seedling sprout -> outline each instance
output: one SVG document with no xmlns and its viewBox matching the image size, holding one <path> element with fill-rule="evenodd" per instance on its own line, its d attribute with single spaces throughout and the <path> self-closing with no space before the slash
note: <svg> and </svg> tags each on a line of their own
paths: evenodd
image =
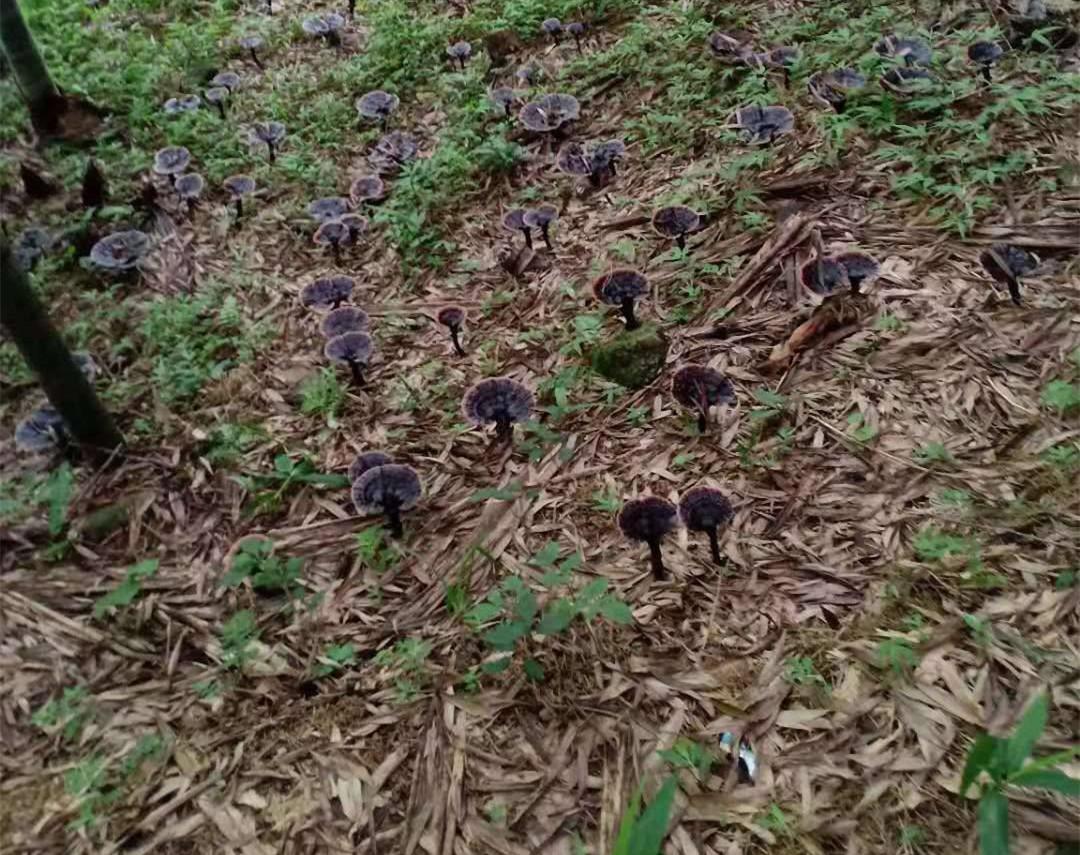
<svg viewBox="0 0 1080 855">
<path fill-rule="evenodd" d="M 664 536 L 677 529 L 679 521 L 678 511 L 672 503 L 660 497 L 647 496 L 626 502 L 618 515 L 618 525 L 625 536 L 632 540 L 645 543 L 649 546 L 651 567 L 655 579 L 662 580 L 668 576 L 662 559 L 661 543 Z"/>
</svg>

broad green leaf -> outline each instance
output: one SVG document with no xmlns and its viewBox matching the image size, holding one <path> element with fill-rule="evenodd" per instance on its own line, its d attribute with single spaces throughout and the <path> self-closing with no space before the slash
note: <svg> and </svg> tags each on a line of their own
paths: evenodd
<svg viewBox="0 0 1080 855">
<path fill-rule="evenodd" d="M 546 588 L 551 588 L 567 584 L 571 578 L 571 574 L 560 567 L 558 570 L 551 570 L 544 573 L 539 580 L 540 584 Z"/>
<path fill-rule="evenodd" d="M 1038 739 L 1045 728 L 1047 722 L 1049 709 L 1049 699 L 1047 693 L 1042 693 L 1033 700 L 1021 719 L 1014 733 L 1008 740 L 1006 773 L 1010 775 L 1020 770 L 1027 759 L 1031 754 Z"/>
<path fill-rule="evenodd" d="M 575 552 L 559 563 L 559 567 L 560 571 L 567 574 L 571 573 L 580 567 L 583 562 L 583 555 L 579 552 Z"/>
<path fill-rule="evenodd" d="M 960 784 L 960 795 L 965 798 L 971 785 L 975 782 L 981 772 L 990 770 L 991 760 L 996 750 L 999 739 L 983 732 L 976 739 L 967 756 Z"/>
<path fill-rule="evenodd" d="M 1053 790 L 1072 798 L 1080 798 L 1080 779 L 1071 778 L 1059 769 L 1035 770 L 1030 771 L 1025 769 L 1009 780 L 1011 784 L 1019 786 Z"/>
<path fill-rule="evenodd" d="M 481 666 L 481 670 L 487 674 L 496 674 L 504 672 L 510 665 L 512 661 L 512 656 L 506 656 L 499 659 L 486 662 Z"/>
<path fill-rule="evenodd" d="M 514 499 L 520 496 L 522 491 L 521 485 L 517 482 L 511 482 L 504 487 L 484 488 L 476 491 L 470 498 L 470 502 L 478 502 L 493 499 L 504 501 Z"/>
<path fill-rule="evenodd" d="M 558 542 L 554 541 L 549 541 L 546 545 L 529 559 L 529 563 L 542 568 L 551 567 L 559 559 L 560 549 Z"/>
<path fill-rule="evenodd" d="M 636 823 L 635 833 L 631 842 L 630 855 L 659 855 L 660 849 L 668 831 L 668 822 L 678 783 L 674 777 L 669 777 L 665 781 L 653 800 L 644 810 Z"/>
<path fill-rule="evenodd" d="M 473 606 L 465 615 L 466 622 L 472 625 L 477 625 L 482 624 L 497 617 L 501 611 L 501 607 L 494 603 L 488 601 L 484 601 Z"/>
<path fill-rule="evenodd" d="M 505 651 L 512 650 L 517 641 L 521 639 L 529 630 L 529 624 L 518 621 L 507 621 L 497 625 L 482 636 L 483 640 L 496 650 Z"/>
<path fill-rule="evenodd" d="M 548 603 L 538 624 L 536 630 L 539 634 L 547 636 L 553 635 L 563 632 L 571 623 L 575 614 L 574 606 L 568 600 L 560 598 Z"/>
<path fill-rule="evenodd" d="M 600 603 L 599 609 L 602 616 L 611 621 L 623 625 L 630 625 L 633 621 L 632 609 L 626 603 L 610 595 L 603 598 Z"/>
<path fill-rule="evenodd" d="M 538 612 L 539 608 L 535 594 L 531 590 L 525 589 L 517 596 L 514 607 L 514 617 L 518 620 L 530 626 L 534 618 Z"/>
<path fill-rule="evenodd" d="M 639 785 L 631 799 L 620 821 L 617 838 L 612 851 L 612 855 L 629 855 L 640 811 L 642 792 L 642 786 Z"/>
<path fill-rule="evenodd" d="M 1008 805 L 1005 796 L 995 787 L 985 792 L 979 802 L 977 823 L 981 855 L 1010 855 L 1009 840 Z"/>
<path fill-rule="evenodd" d="M 543 681 L 545 674 L 543 667 L 535 660 L 531 658 L 527 658 L 523 664 L 524 671 L 528 679 L 534 682 L 539 682 Z"/>
</svg>

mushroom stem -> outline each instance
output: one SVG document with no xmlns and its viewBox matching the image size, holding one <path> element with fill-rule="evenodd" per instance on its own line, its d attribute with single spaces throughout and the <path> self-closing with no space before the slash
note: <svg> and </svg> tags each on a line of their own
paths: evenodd
<svg viewBox="0 0 1080 855">
<path fill-rule="evenodd" d="M 496 438 L 501 442 L 510 442 L 512 438 L 512 426 L 510 420 L 504 416 L 496 419 Z"/>
<path fill-rule="evenodd" d="M 676 243 L 677 247 L 681 250 L 685 250 L 686 246 L 686 233 L 679 233 L 676 237 Z"/>
<path fill-rule="evenodd" d="M 460 328 L 456 326 L 450 328 L 451 338 L 456 354 L 463 357 L 467 355 L 460 342 L 459 335 Z"/>
<path fill-rule="evenodd" d="M 527 248 L 531 249 L 533 245 L 532 242 L 531 229 L 526 227 L 522 229 L 523 234 L 525 239 L 525 244 Z"/>
<path fill-rule="evenodd" d="M 268 141 L 269 163 L 274 164 L 276 160 L 276 156 L 275 147 L 273 143 Z"/>
<path fill-rule="evenodd" d="M 260 70 L 264 70 L 264 67 L 257 55 L 256 51 L 253 47 L 250 52 L 251 57 L 254 63 Z"/>
<path fill-rule="evenodd" d="M 981 73 L 984 79 L 987 83 L 991 83 L 991 67 L 988 63 L 981 66 Z"/>
<path fill-rule="evenodd" d="M 583 52 L 580 38 L 575 32 L 574 37 L 577 51 L 580 55 Z"/>
<path fill-rule="evenodd" d="M 272 0 L 267 0 L 267 12 L 269 15 L 273 15 L 273 11 Z"/>
<path fill-rule="evenodd" d="M 466 60 L 464 56 L 458 58 L 459 60 L 461 72 L 465 70 L 466 62 Z"/>
<path fill-rule="evenodd" d="M 632 298 L 626 298 L 622 300 L 621 309 L 625 322 L 626 330 L 632 330 L 637 329 L 640 325 L 634 313 L 634 302 Z"/>
<path fill-rule="evenodd" d="M 243 216 L 243 210 L 242 199 L 238 195 L 234 200 L 236 211 L 236 215 L 238 219 Z"/>
<path fill-rule="evenodd" d="M 653 538 L 648 541 L 650 553 L 651 568 L 655 579 L 662 580 L 666 578 L 667 573 L 663 563 L 660 542 L 660 538 Z"/>
<path fill-rule="evenodd" d="M 349 364 L 352 376 L 353 385 L 361 388 L 365 386 L 365 380 L 363 374 L 363 367 L 361 363 L 356 360 L 350 360 L 348 364 Z"/>
<path fill-rule="evenodd" d="M 707 533 L 710 545 L 711 552 L 714 563 L 721 564 L 722 560 L 719 549 L 719 540 L 716 528 L 710 528 Z"/>
<path fill-rule="evenodd" d="M 704 405 L 698 412 L 697 426 L 699 434 L 704 435 L 707 431 L 708 420 L 707 413 L 707 409 Z"/>
<path fill-rule="evenodd" d="M 224 121 L 226 118 L 226 114 L 225 105 L 223 100 L 215 101 L 215 105 L 219 113 L 220 118 Z"/>
<path fill-rule="evenodd" d="M 550 238 L 549 228 L 549 224 L 544 224 L 541 228 L 542 237 L 548 250 L 553 252 L 554 248 Z"/>
<path fill-rule="evenodd" d="M 354 16 L 355 12 L 356 0 L 349 0 L 348 5 L 348 15 L 351 20 Z"/>
<path fill-rule="evenodd" d="M 332 254 L 336 264 L 340 262 L 340 249 L 338 241 L 334 241 L 331 244 Z"/>
<path fill-rule="evenodd" d="M 400 509 L 397 502 L 387 499 L 384 506 L 384 510 L 388 525 L 390 536 L 394 538 L 402 538 L 403 531 L 400 514 Z"/>
</svg>

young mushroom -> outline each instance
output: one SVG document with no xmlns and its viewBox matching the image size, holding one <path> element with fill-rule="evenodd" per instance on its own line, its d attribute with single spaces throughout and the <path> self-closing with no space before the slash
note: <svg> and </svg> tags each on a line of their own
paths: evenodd
<svg viewBox="0 0 1080 855">
<path fill-rule="evenodd" d="M 733 405 L 736 399 L 733 385 L 724 375 L 714 369 L 698 364 L 689 364 L 682 367 L 675 372 L 672 379 L 672 395 L 681 406 L 696 412 L 698 419 L 697 424 L 699 433 L 704 434 L 707 428 L 709 410 L 713 406 L 722 404 Z"/>
<path fill-rule="evenodd" d="M 570 95 L 556 93 L 544 96 L 536 101 L 526 104 L 519 112 L 519 121 L 529 131 L 543 134 L 555 132 L 568 123 L 578 119 L 580 115 L 580 106 L 578 100 Z"/>
<path fill-rule="evenodd" d="M 204 94 L 205 100 L 217 109 L 220 117 L 223 121 L 227 119 L 226 108 L 226 103 L 230 96 L 230 90 L 225 87 L 219 86 L 215 86 L 206 90 Z"/>
<path fill-rule="evenodd" d="M 390 535 L 395 538 L 400 538 L 403 532 L 400 514 L 417 506 L 422 494 L 422 486 L 417 472 L 407 465 L 388 463 L 367 469 L 352 485 L 351 491 L 353 503 L 360 514 L 383 514 L 386 518 Z"/>
<path fill-rule="evenodd" d="M 644 542 L 649 546 L 652 571 L 655 579 L 662 580 L 668 576 L 662 560 L 661 544 L 663 537 L 677 529 L 679 520 L 677 508 L 670 502 L 658 496 L 646 496 L 625 502 L 618 516 L 618 524 L 625 537 L 635 541 Z"/>
<path fill-rule="evenodd" d="M 368 159 L 369 164 L 380 174 L 393 175 L 399 172 L 401 168 L 415 160 L 419 150 L 418 143 L 412 135 L 399 131 L 392 131 L 379 139 Z"/>
<path fill-rule="evenodd" d="M 930 71 L 920 67 L 908 66 L 898 66 L 888 71 L 880 78 L 880 82 L 883 87 L 898 95 L 909 96 L 918 92 L 930 85 L 935 80 Z"/>
<path fill-rule="evenodd" d="M 256 186 L 254 179 L 246 175 L 235 175 L 226 178 L 223 182 L 223 186 L 235 205 L 237 218 L 243 217 L 243 197 L 254 192 Z"/>
<path fill-rule="evenodd" d="M 355 105 L 357 111 L 361 118 L 379 123 L 381 128 L 385 130 L 389 118 L 396 110 L 401 102 L 397 95 L 381 90 L 373 90 L 365 94 L 356 100 Z"/>
<path fill-rule="evenodd" d="M 732 521 L 734 513 L 730 503 L 719 489 L 702 486 L 689 489 L 681 498 L 679 505 L 679 513 L 686 528 L 691 531 L 703 532 L 707 534 L 713 561 L 718 564 L 723 563 L 719 548 L 718 529 L 722 528 Z"/>
<path fill-rule="evenodd" d="M 201 104 L 201 98 L 197 95 L 184 95 L 167 99 L 163 106 L 164 112 L 171 115 L 198 110 Z"/>
<path fill-rule="evenodd" d="M 318 311 L 324 311 L 337 308 L 351 297 L 356 283 L 351 277 L 343 275 L 316 278 L 300 291 L 300 302 L 306 308 Z"/>
<path fill-rule="evenodd" d="M 1020 278 L 1036 270 L 1040 262 L 1039 257 L 1019 247 L 998 242 L 980 254 L 980 262 L 994 280 L 1007 286 L 1011 298 L 1014 304 L 1021 305 Z"/>
<path fill-rule="evenodd" d="M 753 61 L 758 65 L 763 68 L 780 70 L 783 74 L 785 85 L 790 86 L 790 70 L 797 63 L 800 54 L 798 48 L 791 46 L 781 46 L 759 54 L 753 54 Z"/>
<path fill-rule="evenodd" d="M 507 212 L 503 217 L 501 222 L 504 229 L 508 231 L 521 231 L 524 237 L 526 248 L 532 248 L 531 228 L 525 221 L 526 209 L 516 208 Z"/>
<path fill-rule="evenodd" d="M 733 125 L 742 131 L 746 142 L 757 145 L 772 143 L 776 137 L 791 132 L 794 128 L 794 117 L 788 109 L 778 105 L 762 107 L 754 104 L 736 110 L 733 116 Z"/>
<path fill-rule="evenodd" d="M 437 313 L 437 321 L 448 328 L 455 353 L 463 357 L 467 355 L 460 342 L 460 334 L 466 316 L 464 310 L 456 306 L 446 306 Z"/>
<path fill-rule="evenodd" d="M 823 296 L 827 296 L 849 285 L 850 281 L 845 267 L 833 256 L 815 256 L 802 265 L 799 276 L 801 284 L 813 293 Z"/>
<path fill-rule="evenodd" d="M 188 173 L 175 178 L 174 189 L 178 197 L 185 202 L 189 213 L 194 207 L 201 195 L 204 188 L 204 179 L 199 173 Z"/>
<path fill-rule="evenodd" d="M 556 157 L 556 167 L 562 172 L 571 175 L 588 177 L 590 184 L 595 187 L 605 186 L 616 174 L 616 164 L 625 153 L 625 146 L 621 140 L 611 140 L 595 146 L 587 153 L 581 145 L 575 142 L 564 144 L 560 149 Z"/>
<path fill-rule="evenodd" d="M 225 71 L 217 74 L 210 80 L 210 87 L 217 87 L 226 88 L 231 94 L 241 84 L 241 78 L 237 73 L 230 71 Z"/>
<path fill-rule="evenodd" d="M 364 203 L 376 203 L 385 198 L 386 192 L 385 185 L 382 179 L 375 173 L 358 177 L 351 182 L 349 191 L 351 204 L 358 207 Z"/>
<path fill-rule="evenodd" d="M 640 324 L 635 315 L 634 308 L 635 301 L 645 297 L 649 291 L 648 279 L 643 274 L 633 269 L 619 268 L 599 276 L 593 283 L 593 292 L 597 299 L 606 304 L 619 307 L 625 320 L 625 329 L 629 331 L 639 328 Z"/>
<path fill-rule="evenodd" d="M 901 60 L 908 67 L 917 65 L 930 66 L 932 59 L 932 49 L 922 40 L 910 37 L 899 37 L 890 35 L 882 38 L 875 43 L 874 49 L 880 55 Z"/>
<path fill-rule="evenodd" d="M 375 467 L 393 463 L 393 459 L 390 455 L 380 451 L 371 451 L 358 454 L 351 463 L 348 470 L 348 477 L 350 484 L 356 481 L 367 471 Z"/>
<path fill-rule="evenodd" d="M 652 218 L 652 228 L 656 233 L 665 238 L 674 240 L 679 249 L 685 249 L 687 236 L 698 229 L 701 224 L 701 216 L 688 206 L 668 206 L 657 209 Z"/>
<path fill-rule="evenodd" d="M 354 243 L 367 232 L 369 222 L 367 218 L 360 214 L 352 212 L 347 212 L 339 217 L 337 221 L 343 224 L 349 229 L 350 235 L 350 243 Z"/>
<path fill-rule="evenodd" d="M 335 262 L 340 262 L 340 251 L 343 246 L 351 245 L 354 241 L 354 233 L 348 224 L 339 219 L 334 219 L 322 223 L 315 232 L 313 236 L 313 242 L 318 246 L 330 247 Z"/>
<path fill-rule="evenodd" d="M 255 65 L 261 70 L 265 68 L 260 60 L 257 52 L 264 47 L 264 41 L 260 36 L 252 34 L 243 37 L 239 39 L 238 43 L 241 48 L 247 51 Z"/>
<path fill-rule="evenodd" d="M 362 309 L 352 306 L 341 306 L 330 311 L 323 320 L 320 326 L 320 330 L 325 339 L 331 339 L 349 332 L 366 331 L 369 326 L 369 318 L 367 313 Z"/>
<path fill-rule="evenodd" d="M 728 65 L 744 65 L 752 55 L 752 51 L 748 43 L 734 35 L 720 31 L 713 31 L 710 36 L 708 42 L 709 49 L 715 58 Z"/>
<path fill-rule="evenodd" d="M 39 408 L 17 424 L 14 434 L 15 446 L 18 451 L 33 454 L 52 452 L 66 444 L 67 438 L 64 422 L 58 411 L 48 404 Z"/>
<path fill-rule="evenodd" d="M 558 208 L 549 204 L 543 204 L 534 209 L 529 209 L 524 212 L 522 219 L 525 226 L 529 228 L 539 228 L 545 244 L 549 251 L 553 251 L 553 246 L 550 237 L 550 226 L 558 217 Z"/>
<path fill-rule="evenodd" d="M 978 41 L 969 46 L 967 52 L 968 60 L 978 67 L 983 77 L 987 83 L 991 82 L 991 68 L 1004 56 L 1004 51 L 1000 45 L 994 42 L 986 41 Z"/>
<path fill-rule="evenodd" d="M 317 222 L 322 223 L 339 218 L 349 210 L 349 202 L 343 197 L 330 197 L 315 200 L 308 205 L 307 212 Z"/>
<path fill-rule="evenodd" d="M 476 426 L 495 425 L 497 442 L 508 443 L 512 437 L 513 424 L 526 421 L 530 416 L 534 402 L 533 394 L 525 385 L 509 377 L 496 377 L 481 380 L 468 389 L 463 397 L 462 410 L 466 419 Z"/>
<path fill-rule="evenodd" d="M 340 31 L 345 23 L 344 17 L 336 13 L 331 13 L 325 16 L 312 16 L 305 19 L 302 23 L 302 28 L 306 34 L 315 38 L 323 38 L 328 44 L 336 47 L 341 44 Z"/>
<path fill-rule="evenodd" d="M 843 113 L 846 107 L 848 97 L 852 93 L 866 86 L 866 78 L 854 69 L 844 67 L 825 72 L 817 72 L 808 79 L 807 86 L 810 93 L 819 103 L 831 108 L 838 113 Z"/>
<path fill-rule="evenodd" d="M 506 118 L 511 118 L 513 107 L 520 101 L 517 94 L 511 87 L 498 87 L 489 91 L 489 100 L 492 106 L 500 113 L 504 114 Z"/>
<path fill-rule="evenodd" d="M 176 147 L 168 147 L 158 150 L 155 154 L 153 166 L 153 173 L 169 177 L 170 183 L 174 183 L 176 176 L 184 172 L 191 160 L 189 149 L 181 146 Z"/>
<path fill-rule="evenodd" d="M 449 57 L 460 65 L 460 69 L 464 71 L 466 64 L 472 53 L 472 47 L 470 42 L 461 40 L 447 47 L 446 52 Z"/>
<path fill-rule="evenodd" d="M 835 261 L 844 269 L 847 279 L 851 286 L 852 293 L 859 293 L 862 284 L 876 279 L 880 272 L 880 266 L 876 259 L 864 253 L 851 251 L 835 255 Z"/>
<path fill-rule="evenodd" d="M 580 21 L 576 21 L 566 24 L 565 31 L 571 35 L 574 39 L 578 53 L 582 53 L 582 40 L 586 34 L 587 28 L 586 24 Z"/>
<path fill-rule="evenodd" d="M 268 157 L 271 164 L 275 163 L 277 148 L 286 136 L 286 129 L 283 123 L 273 121 L 268 122 L 256 122 L 252 128 L 252 137 L 255 142 L 260 142 L 266 145 L 268 150 Z"/>
<path fill-rule="evenodd" d="M 367 365 L 374 349 L 374 341 L 368 333 L 361 331 L 350 331 L 330 339 L 326 343 L 324 347 L 324 354 L 329 360 L 348 365 L 351 371 L 353 384 L 358 387 L 363 387 L 365 383 L 363 372 Z"/>
<path fill-rule="evenodd" d="M 133 270 L 150 248 L 150 237 L 139 230 L 128 230 L 111 234 L 98 241 L 92 246 L 89 256 L 89 265 L 99 270 L 122 273 Z"/>
<path fill-rule="evenodd" d="M 542 21 L 541 26 L 543 32 L 551 38 L 555 44 L 559 44 L 563 28 L 559 19 L 555 18 L 549 18 Z"/>
</svg>

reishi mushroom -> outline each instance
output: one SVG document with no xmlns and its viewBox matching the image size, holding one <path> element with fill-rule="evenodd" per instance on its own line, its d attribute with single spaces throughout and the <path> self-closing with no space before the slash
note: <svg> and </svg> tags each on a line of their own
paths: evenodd
<svg viewBox="0 0 1080 855">
<path fill-rule="evenodd" d="M 655 580 L 666 579 L 667 573 L 663 563 L 661 544 L 663 537 L 678 528 L 679 517 L 677 508 L 670 502 L 658 496 L 646 496 L 625 502 L 618 516 L 618 526 L 628 539 L 646 543 L 649 547 L 651 567 Z"/>
</svg>

